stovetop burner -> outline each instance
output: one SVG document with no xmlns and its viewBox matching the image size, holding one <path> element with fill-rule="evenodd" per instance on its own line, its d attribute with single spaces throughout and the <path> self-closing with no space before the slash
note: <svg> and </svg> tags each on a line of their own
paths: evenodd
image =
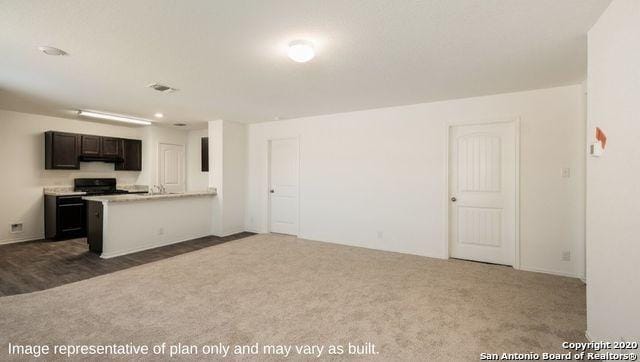
<svg viewBox="0 0 640 362">
<path fill-rule="evenodd" d="M 129 192 L 125 190 L 102 191 L 84 190 L 75 190 L 77 191 L 81 191 L 86 193 L 86 195 L 91 196 L 116 195 L 114 194 L 128 194 Z"/>
<path fill-rule="evenodd" d="M 103 195 L 122 194 L 127 194 L 129 191 L 121 190 L 116 189 L 116 178 L 78 178 L 74 180 L 74 191 L 84 192 L 88 195 L 95 196 Z"/>
</svg>

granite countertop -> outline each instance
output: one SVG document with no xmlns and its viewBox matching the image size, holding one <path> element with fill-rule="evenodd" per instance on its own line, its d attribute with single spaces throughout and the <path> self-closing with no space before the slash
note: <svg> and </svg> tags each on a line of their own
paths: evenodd
<svg viewBox="0 0 640 362">
<path fill-rule="evenodd" d="M 78 192 L 70 190 L 71 191 L 53 191 L 49 190 L 44 192 L 44 195 L 51 196 L 77 196 L 86 195 L 86 193 L 84 192 Z"/>
<path fill-rule="evenodd" d="M 77 196 L 86 195 L 85 192 L 74 191 L 74 186 L 52 186 L 43 188 L 44 195 L 53 196 Z M 149 187 L 145 185 L 117 185 L 117 190 L 123 190 L 131 192 L 148 192 Z"/>
<path fill-rule="evenodd" d="M 214 196 L 218 194 L 215 190 L 211 190 L 207 191 L 203 191 L 179 193 L 151 194 L 124 194 L 116 195 L 94 196 L 83 197 L 83 199 L 88 201 L 109 202 L 130 202 L 147 201 L 163 199 L 169 199 L 190 197 L 203 196 Z"/>
<path fill-rule="evenodd" d="M 81 192 L 75 191 L 74 190 L 73 186 L 56 186 L 54 187 L 45 187 L 44 190 L 44 195 L 55 196 L 66 196 L 83 195 L 87 194 L 85 192 Z"/>
</svg>

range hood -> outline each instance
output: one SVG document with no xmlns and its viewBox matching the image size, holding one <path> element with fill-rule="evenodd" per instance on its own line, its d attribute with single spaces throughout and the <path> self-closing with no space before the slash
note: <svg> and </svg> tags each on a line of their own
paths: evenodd
<svg viewBox="0 0 640 362">
<path fill-rule="evenodd" d="M 96 162 L 115 163 L 119 163 L 124 161 L 125 160 L 121 157 L 117 156 L 100 156 L 96 155 L 94 156 L 82 155 L 78 157 L 81 162 Z"/>
</svg>

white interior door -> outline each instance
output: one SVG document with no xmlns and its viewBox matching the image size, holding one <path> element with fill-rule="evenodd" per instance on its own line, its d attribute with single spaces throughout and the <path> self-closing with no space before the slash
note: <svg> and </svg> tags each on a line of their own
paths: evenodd
<svg viewBox="0 0 640 362">
<path fill-rule="evenodd" d="M 298 155 L 298 139 L 281 139 L 269 141 L 269 197 L 270 219 L 270 232 L 294 235 L 298 235 L 298 170 L 299 166 Z"/>
<path fill-rule="evenodd" d="M 161 143 L 159 145 L 159 184 L 164 186 L 167 192 L 176 193 L 180 193 L 185 192 L 185 149 L 184 145 L 167 144 Z"/>
<path fill-rule="evenodd" d="M 450 257 L 509 265 L 513 265 L 515 260 L 516 224 L 516 129 L 515 122 L 480 125 L 455 126 L 450 129 L 449 187 L 450 207 L 449 227 Z"/>
</svg>

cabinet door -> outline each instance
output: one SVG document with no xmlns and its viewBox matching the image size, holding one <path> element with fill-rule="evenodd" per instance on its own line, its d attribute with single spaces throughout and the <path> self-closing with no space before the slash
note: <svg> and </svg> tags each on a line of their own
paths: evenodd
<svg viewBox="0 0 640 362">
<path fill-rule="evenodd" d="M 209 170 L 209 159 L 208 142 L 209 137 L 202 137 L 201 142 L 201 171 L 204 172 L 208 172 Z"/>
<path fill-rule="evenodd" d="M 101 153 L 101 137 L 97 136 L 83 135 L 81 137 L 81 151 L 82 155 L 89 156 L 99 156 Z"/>
<path fill-rule="evenodd" d="M 116 170 L 135 171 L 142 171 L 142 142 L 139 140 L 123 139 L 125 140 L 121 140 L 122 150 L 121 155 L 124 159 L 123 162 L 118 163 L 114 166 Z"/>
<path fill-rule="evenodd" d="M 121 140 L 116 138 L 101 137 L 101 152 L 102 156 L 111 156 L 115 157 L 120 156 L 119 147 L 120 149 Z"/>
<path fill-rule="evenodd" d="M 86 225 L 87 235 L 87 239 L 90 251 L 98 253 L 102 253 L 103 235 L 103 206 L 101 202 L 93 201 L 88 201 L 86 207 L 87 220 Z"/>
<path fill-rule="evenodd" d="M 78 140 L 78 136 L 74 134 L 55 132 L 51 134 L 51 169 L 79 169 L 79 162 L 78 158 L 79 154 Z"/>
</svg>

